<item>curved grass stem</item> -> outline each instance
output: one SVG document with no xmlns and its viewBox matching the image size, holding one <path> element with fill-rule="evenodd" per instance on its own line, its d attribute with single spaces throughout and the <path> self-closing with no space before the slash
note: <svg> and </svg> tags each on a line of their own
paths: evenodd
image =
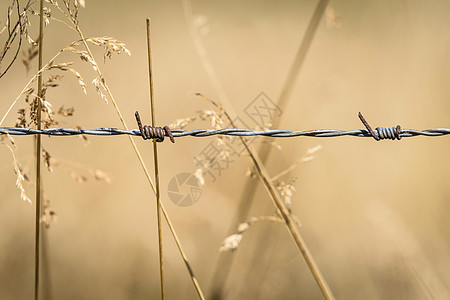
<svg viewBox="0 0 450 300">
<path fill-rule="evenodd" d="M 290 213 L 283 201 L 281 200 L 275 187 L 271 181 L 270 177 L 264 167 L 256 153 L 253 152 L 249 147 L 246 141 L 243 137 L 239 137 L 247 152 L 259 177 L 263 183 L 286 226 L 297 247 L 316 281 L 325 299 L 335 299 L 328 285 L 313 258 L 312 255 L 298 230 L 296 224 L 291 219 Z M 225 111 L 221 105 L 206 97 L 200 94 L 196 94 L 203 99 L 209 102 L 220 110 L 230 122 L 231 126 L 235 127 L 235 124 L 229 114 Z"/>
</svg>

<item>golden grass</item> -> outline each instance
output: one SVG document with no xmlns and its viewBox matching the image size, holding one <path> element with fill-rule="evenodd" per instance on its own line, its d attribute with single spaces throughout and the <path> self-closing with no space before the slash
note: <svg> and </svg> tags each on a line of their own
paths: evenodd
<svg viewBox="0 0 450 300">
<path fill-rule="evenodd" d="M 327 267 L 324 273 L 335 291 L 340 297 L 372 299 L 378 298 L 403 297 L 418 299 L 422 296 L 435 298 L 446 294 L 447 276 L 445 272 L 448 261 L 445 257 L 446 241 L 445 203 L 446 187 L 445 182 L 446 174 L 445 141 L 418 139 L 403 141 L 394 145 L 380 144 L 375 147 L 369 142 L 344 138 L 337 140 L 320 140 L 324 149 L 319 160 L 314 161 L 314 165 L 302 164 L 314 157 L 315 153 L 302 155 L 306 148 L 314 149 L 314 141 L 307 139 L 286 142 L 277 140 L 283 147 L 283 153 L 279 152 L 276 159 L 272 156 L 268 164 L 263 163 L 271 173 L 268 179 L 273 183 L 281 201 L 287 205 L 289 201 L 292 185 L 288 177 L 289 172 L 298 177 L 295 186 L 301 196 L 297 197 L 296 192 L 292 198 L 292 213 L 298 213 L 301 217 L 305 227 L 300 229 L 319 264 Z M 330 31 L 324 28 L 316 38 L 303 73 L 298 81 L 299 85 L 293 94 L 298 103 L 290 102 L 281 128 L 307 129 L 306 127 L 316 128 L 322 126 L 352 127 L 357 124 L 342 119 L 354 107 L 362 105 L 374 110 L 381 116 L 394 119 L 403 118 L 400 122 L 407 126 L 441 126 L 445 116 L 445 109 L 440 112 L 445 102 L 432 101 L 432 105 L 425 105 L 419 98 L 439 99 L 447 89 L 439 83 L 447 72 L 439 73 L 440 68 L 431 66 L 443 56 L 438 53 L 434 56 L 423 60 L 418 59 L 417 51 L 426 56 L 447 43 L 432 45 L 437 41 L 432 34 L 424 36 L 428 29 L 439 23 L 439 12 L 430 24 L 425 11 L 412 11 L 418 5 L 408 2 L 409 8 L 394 22 L 404 22 L 401 32 L 398 25 L 389 23 L 389 19 L 396 17 L 394 13 L 389 14 L 389 18 L 380 18 L 380 15 L 387 15 L 390 8 L 403 8 L 394 4 L 383 10 L 373 3 L 375 13 L 371 14 L 361 11 L 361 20 L 350 14 L 357 13 L 342 3 L 336 5 L 349 21 L 341 30 Z M 131 219 L 136 213 L 134 209 L 120 202 L 125 194 L 131 197 L 148 198 L 138 189 L 143 182 L 142 174 L 132 166 L 132 158 L 123 146 L 119 151 L 102 152 L 109 170 L 121 181 L 100 191 L 92 184 L 88 183 L 74 193 L 63 181 L 56 180 L 53 174 L 49 179 L 54 183 L 47 187 L 53 205 L 62 210 L 58 226 L 52 228 L 47 235 L 53 255 L 50 260 L 71 256 L 64 264 L 73 272 L 73 278 L 69 281 L 63 279 L 68 273 L 54 268 L 55 292 L 59 295 L 65 290 L 77 293 L 80 288 L 90 292 L 98 298 L 102 298 L 99 292 L 92 289 L 94 285 L 88 282 L 92 278 L 80 279 L 86 272 L 93 273 L 101 279 L 97 286 L 107 287 L 108 293 L 119 298 L 124 295 L 137 299 L 139 295 L 132 297 L 131 289 L 142 294 L 151 293 L 156 297 L 158 291 L 157 263 L 151 267 L 153 280 L 148 282 L 148 248 L 154 246 L 156 252 L 156 234 L 148 237 L 148 230 L 154 226 L 137 229 L 135 225 L 141 225 L 141 220 Z M 320 295 L 307 268 L 302 267 L 301 258 L 292 246 L 281 226 L 269 224 L 283 220 L 277 215 L 267 215 L 274 211 L 272 206 L 264 208 L 259 201 L 252 208 L 253 216 L 240 221 L 242 225 L 236 225 L 233 229 L 235 234 L 241 235 L 243 243 L 232 255 L 237 258 L 229 279 L 232 286 L 221 282 L 225 294 L 229 297 L 244 293 L 257 296 L 259 290 L 261 298 L 269 298 L 295 296 L 317 299 Z M 280 21 L 272 32 L 268 30 L 264 31 L 264 36 L 253 40 L 262 43 L 261 53 L 253 55 L 265 60 L 267 72 L 256 74 L 252 73 L 245 60 L 247 54 L 242 52 L 242 57 L 235 57 L 235 43 L 228 43 L 228 39 L 234 38 L 234 34 L 239 35 L 242 31 L 226 32 L 224 21 L 215 28 L 217 35 L 204 36 L 205 46 L 212 59 L 212 64 L 216 69 L 236 107 L 242 99 L 248 99 L 255 89 L 263 87 L 268 94 L 276 94 L 285 74 L 282 70 L 290 66 L 290 56 L 294 55 L 297 48 L 297 40 L 308 17 L 308 12 L 313 10 L 315 3 L 294 6 L 304 8 L 305 13 L 288 15 L 280 15 L 290 28 L 297 26 L 297 31 L 293 29 L 283 34 L 290 37 L 292 42 L 281 43 L 272 49 L 273 55 L 263 49 L 268 45 L 261 41 L 268 39 L 278 42 L 287 40 L 272 37 L 273 31 L 286 29 Z M 216 250 L 227 233 L 226 228 L 238 208 L 239 192 L 245 188 L 244 180 L 229 177 L 243 173 L 241 164 L 246 162 L 241 159 L 220 181 L 213 184 L 206 183 L 201 200 L 195 207 L 184 209 L 167 206 L 168 211 L 178 228 L 188 254 L 200 272 L 200 279 L 205 280 L 212 272 L 212 266 L 218 256 Z M 162 96 L 157 98 L 165 101 L 158 102 L 158 120 L 163 121 L 175 118 L 185 113 L 187 106 L 189 110 L 197 103 L 188 104 L 181 102 L 179 94 L 186 89 L 200 90 L 210 94 L 214 92 L 198 62 L 195 61 L 195 49 L 185 42 L 190 38 L 180 21 L 172 17 L 173 27 L 161 29 L 161 34 L 169 34 L 168 45 L 155 44 L 155 57 L 159 67 L 157 75 L 161 80 L 158 86 Z M 19 235 L 30 228 L 30 224 L 25 225 L 24 220 L 31 220 L 30 216 L 26 219 L 22 218 L 20 206 L 27 207 L 23 201 L 3 201 L 2 205 L 4 229 L 0 243 L 9 243 L 13 250 L 5 249 L 5 256 L 8 260 L 20 258 L 21 263 L 9 264 L 3 258 L 2 265 L 6 271 L 3 277 L 7 283 L 0 284 L 3 296 L 8 298 L 8 292 L 27 293 L 7 287 L 9 280 L 13 281 L 15 286 L 21 285 L 26 289 L 26 282 L 32 282 L 31 277 L 26 275 L 26 270 L 22 271 L 21 266 L 31 266 L 32 261 L 11 251 L 19 250 L 26 237 Z M 164 144 L 159 147 L 160 160 L 162 191 L 168 175 L 191 167 L 191 152 L 196 150 L 202 142 L 210 142 L 208 139 L 192 141 L 187 138 L 178 141 L 175 148 Z M 184 266 L 175 266 L 174 251 L 169 246 L 170 239 L 165 236 L 166 287 L 167 297 L 183 294 L 186 288 L 191 288 L 189 278 L 181 276 Z M 146 98 L 139 93 L 125 91 L 139 81 L 144 87 L 147 82 L 142 82 L 146 74 L 139 74 L 136 68 L 126 66 L 120 68 L 120 74 L 111 73 L 111 79 L 108 83 L 112 89 L 125 74 L 132 73 L 137 77 L 131 82 L 125 80 L 122 90 L 119 82 L 115 96 L 119 103 L 129 95 L 134 100 Z M 45 175 L 44 164 L 55 173 L 64 175 L 66 163 L 44 150 L 52 151 L 65 138 L 50 138 L 51 145 L 44 145 L 41 167 Z M 98 74 L 92 77 L 72 65 L 55 62 L 50 65 L 65 69 L 72 68 L 80 72 L 88 90 L 95 97 L 95 85 L 111 104 L 110 98 Z M 11 190 L 5 190 L 5 199 L 13 197 L 18 199 L 20 193 L 26 195 L 27 171 L 14 157 L 14 168 L 17 174 L 18 190 L 14 190 L 14 182 L 10 182 Z M 71 220 L 83 220 L 74 230 L 70 240 L 82 248 L 71 253 L 59 241 L 71 232 L 65 229 L 73 214 L 86 217 L 86 220 L 77 218 Z M 263 28 L 247 24 L 251 34 L 260 34 L 259 29 L 268 29 L 273 20 L 272 12 L 261 11 L 263 19 L 249 12 L 249 20 L 257 25 L 264 25 Z M 136 256 L 136 265 L 132 265 L 126 260 L 112 262 L 99 256 L 98 250 L 115 257 L 140 246 L 147 247 L 142 255 L 132 252 L 130 256 Z M 380 202 L 388 211 L 394 212 L 393 222 L 386 221 L 382 213 L 372 212 L 373 207 L 366 209 L 374 214 L 371 219 L 360 213 L 368 201 Z M 38 96 L 38 92 L 27 90 L 28 95 L 35 98 L 57 117 L 58 108 L 53 101 L 53 107 L 49 106 L 51 99 L 60 100 L 49 93 L 48 98 Z M 98 121 L 92 122 L 101 126 L 109 126 L 115 119 L 107 119 L 107 112 L 97 108 L 105 105 L 102 100 L 95 103 L 90 102 L 89 106 L 102 114 Z M 89 66 L 89 55 L 80 39 L 80 45 L 71 47 L 77 51 L 64 51 L 74 53 L 76 58 L 87 57 L 85 66 Z M 89 149 L 87 155 L 79 154 L 86 150 L 71 149 L 67 154 L 73 156 L 81 155 L 84 159 L 93 161 L 99 153 Z M 119 246 L 108 244 L 108 240 L 112 233 L 111 226 L 117 226 L 114 230 L 114 235 L 119 235 L 122 228 L 124 236 L 118 241 L 124 244 Z M 113 139 L 94 138 L 93 146 L 123 142 L 126 137 Z M 24 159 L 23 153 L 26 149 L 10 147 L 4 158 L 10 160 L 9 151 L 20 160 Z M 168 80 L 163 77 L 168 75 L 171 63 L 176 63 L 178 79 Z M 95 236 L 95 230 L 90 227 L 95 223 L 88 221 L 95 213 L 98 220 L 98 228 L 102 228 L 102 236 Z M 133 51 L 133 55 L 140 55 L 132 43 L 134 36 L 123 30 L 123 34 L 127 37 L 127 44 Z M 394 46 L 396 42 L 408 48 L 408 53 L 402 61 L 401 55 L 389 52 L 403 50 Z M 235 62 L 242 65 L 243 70 L 235 71 L 233 66 L 225 66 L 219 61 L 223 59 Z M 262 251 L 257 239 L 259 235 L 269 235 L 272 229 L 277 230 L 265 239 L 267 247 Z M 401 80 L 396 84 L 390 84 L 382 76 L 387 71 Z M 391 110 L 380 109 L 385 100 L 380 95 L 384 90 L 389 96 Z M 84 182 L 85 175 L 74 168 L 73 172 L 67 171 L 73 178 Z M 51 211 L 46 215 L 45 195 L 42 195 L 42 219 L 51 219 Z M 204 113 L 214 119 L 217 126 L 221 125 L 218 121 L 220 113 L 215 114 L 213 109 Z M 23 119 L 18 120 L 21 126 L 29 126 L 27 113 L 23 111 Z M 96 274 L 89 265 L 96 258 L 100 266 Z M 211 10 L 203 13 L 213 21 L 215 5 L 211 5 Z M 80 87 L 73 83 L 74 89 L 64 86 L 62 91 L 70 94 Z M 410 90 L 407 102 L 402 102 L 403 88 Z M 376 191 L 371 190 L 371 186 L 380 178 L 384 178 L 382 185 L 377 185 Z M 121 180 L 127 176 L 135 176 L 131 184 L 124 184 Z M 176 57 L 169 50 L 165 56 L 160 54 L 161 49 L 166 50 L 176 47 Z M 144 235 L 144 242 L 137 245 L 133 244 L 135 237 Z M 326 17 L 331 19 L 331 26 L 336 15 L 327 8 Z M 8 83 L 7 79 L 12 78 L 16 81 L 20 72 L 11 72 L 12 77 L 5 78 L 2 83 Z M 41 297 L 44 293 L 45 276 L 41 274 Z M 417 108 L 430 110 L 427 115 L 416 113 Z M 414 21 L 405 22 L 404 13 L 414 17 Z M 17 138 L 19 145 L 31 140 L 24 137 Z M 396 70 L 396 63 L 406 70 L 405 74 Z M 125 15 L 122 21 L 128 26 L 131 19 Z M 176 29 L 180 33 L 172 40 L 172 29 Z M 371 63 L 364 61 L 370 57 L 376 59 L 378 63 Z M 47 18 L 52 22 L 57 11 L 53 8 L 52 16 Z M 391 38 L 396 37 L 397 41 L 390 41 L 388 37 L 379 39 L 381 34 Z M 339 47 L 324 50 L 339 41 Z M 173 270 L 179 271 L 180 275 L 173 279 Z M 104 53 L 99 53 L 98 60 L 106 59 Z M 180 57 L 194 62 L 180 63 Z M 408 65 L 408 59 L 414 59 L 414 67 Z M 245 46 L 242 51 L 251 51 L 255 48 Z M 436 94 L 429 92 L 426 88 L 441 91 Z M 89 47 L 105 47 L 88 42 Z M 60 195 L 72 201 L 59 201 Z M 107 245 L 111 249 L 99 248 L 101 243 Z M 236 81 L 246 81 L 241 85 L 235 86 Z M 421 47 L 415 46 L 413 41 L 421 42 Z M 175 107 L 169 110 L 167 103 L 172 103 Z M 265 197 L 263 190 L 256 199 Z M 55 167 L 61 161 L 62 171 Z M 257 176 L 255 168 L 248 173 Z M 234 241 L 230 240 L 230 246 L 239 239 L 235 236 Z M 420 76 L 414 75 L 414 71 L 423 72 Z M 149 285 L 152 285 L 152 291 L 145 290 Z M 222 14 L 228 18 L 236 14 Z M 378 78 L 380 82 L 373 84 L 374 78 Z M 86 124 L 91 121 L 84 114 Z M 399 32 L 406 34 L 401 37 L 396 36 Z M 12 164 L 6 164 L 12 173 Z M 429 69 L 423 69 L 423 65 L 430 65 Z M 77 139 L 66 138 L 69 143 Z M 69 84 L 71 79 L 78 80 L 75 74 L 74 78 L 68 78 Z M 431 46 L 435 48 L 432 52 L 427 50 Z M 190 120 L 177 122 L 182 125 Z M 59 127 L 66 127 L 65 120 Z M 283 55 L 284 59 L 279 59 L 276 55 Z M 49 118 L 43 111 L 43 119 Z M 233 192 L 229 192 L 229 186 L 233 186 Z M 124 110 L 125 120 L 129 113 Z M 68 77 L 74 73 L 67 70 Z M 229 74 L 235 77 L 235 81 L 231 80 Z M 235 28 L 240 27 L 232 25 L 226 28 Z M 108 24 L 107 20 L 103 18 L 103 24 Z M 50 41 L 46 38 L 46 49 Z M 192 118 L 202 119 L 196 114 Z M 4 176 L 6 185 L 9 177 Z M 265 217 L 275 219 L 264 221 Z M 97 79 L 93 86 L 90 81 Z M 142 268 L 147 273 L 143 277 Z M 43 74 L 44 85 L 47 80 Z M 121 206 L 113 208 L 118 202 Z M 395 105 L 402 106 L 400 111 Z M 295 169 L 300 163 L 302 168 Z M 41 244 L 45 237 L 41 235 Z M 149 245 L 149 239 L 155 242 Z M 80 267 L 71 267 L 75 263 Z M 367 38 L 362 41 L 362 34 Z M 138 37 L 133 40 L 138 44 Z M 387 62 L 392 65 L 387 69 Z M 141 215 L 149 212 L 148 208 Z M 89 252 L 84 253 L 84 246 Z M 227 57 L 228 52 L 234 56 Z M 101 267 L 102 258 L 105 265 Z M 171 92 L 166 91 L 174 86 Z M 365 179 L 360 178 L 363 172 Z M 110 195 L 118 191 L 118 195 Z M 101 192 L 101 196 L 93 197 Z M 82 195 L 83 199 L 75 199 Z M 154 200 L 148 204 L 153 206 Z M 303 20 L 298 20 L 300 14 Z M 422 146 L 419 152 L 417 146 Z M 257 185 L 254 179 L 252 185 Z M 141 56 L 139 62 L 145 58 Z M 43 137 L 44 143 L 48 139 Z M 70 193 L 63 194 L 63 190 Z M 98 147 L 99 152 L 104 150 Z M 108 205 L 104 206 L 107 199 Z M 42 259 L 41 264 L 46 264 Z M 176 39 L 182 37 L 181 41 Z M 237 43 L 241 40 L 235 39 Z"/>
<path fill-rule="evenodd" d="M 108 102 L 108 98 L 112 103 L 124 128 L 129 129 L 107 83 L 87 43 L 104 47 L 104 59 L 111 58 L 112 53 L 132 55 L 125 44 L 111 37 L 103 37 L 85 38 L 80 28 L 78 19 L 79 7 L 83 2 L 63 0 L 65 9 L 61 8 L 56 0 L 48 1 L 60 12 L 68 18 L 68 23 L 53 17 L 50 8 L 44 7 L 41 0 L 39 16 L 40 21 L 39 52 L 39 64 L 38 71 L 29 81 L 10 106 L 0 122 L 0 126 L 21 97 L 25 94 L 27 103 L 29 97 L 34 96 L 36 100 L 30 104 L 30 115 L 33 122 L 37 124 L 37 128 L 41 129 L 42 122 L 46 122 L 46 127 L 57 124 L 57 121 L 53 119 L 53 113 L 51 109 L 51 104 L 46 101 L 44 96 L 47 86 L 42 82 L 43 73 L 50 70 L 69 71 L 76 77 L 83 92 L 87 93 L 85 82 L 80 73 L 71 67 L 72 62 L 54 64 L 55 59 L 64 52 L 71 52 L 78 55 L 82 60 L 91 64 L 98 76 L 92 82 L 101 98 Z M 42 65 L 43 24 L 49 24 L 50 20 L 55 20 L 66 25 L 78 33 L 80 40 L 73 42 L 58 52 L 46 65 Z M 35 267 L 35 299 L 39 297 L 39 249 L 41 214 L 41 151 L 47 167 L 51 171 L 51 155 L 46 151 L 42 152 L 41 135 L 38 135 L 36 145 L 36 202 Z M 153 182 L 137 147 L 133 139 L 129 136 L 130 141 L 152 189 L 157 196 L 157 203 L 158 211 L 162 211 L 181 254 L 199 297 L 203 299 L 201 289 L 184 252 L 167 213 L 160 202 L 158 189 Z M 28 200 L 22 184 L 23 177 L 14 158 L 16 171 L 18 178 L 17 185 L 21 193 L 21 198 Z M 17 123 L 21 126 L 27 126 L 24 109 L 20 109 Z M 34 94 L 30 85 L 38 79 L 38 94 Z M 158 220 L 161 248 L 162 242 L 160 216 L 158 212 Z M 58 111 L 63 115 L 70 115 L 70 112 L 62 108 Z M 42 121 L 41 114 L 44 110 L 47 114 L 47 118 Z M 34 56 L 30 54 L 25 60 L 28 64 Z M 103 173 L 99 174 L 97 169 L 94 177 L 105 177 Z M 56 86 L 50 83 L 56 78 L 51 76 L 48 80 L 50 86 Z M 85 181 L 83 177 L 75 175 L 78 181 Z M 83 45 L 86 50 L 80 50 L 74 47 Z M 27 35 L 28 40 L 34 44 L 33 40 Z M 161 274 L 162 276 L 162 256 L 161 252 Z M 8 145 L 14 157 L 14 151 Z M 73 178 L 74 172 L 69 172 Z M 161 277 L 161 284 L 165 283 Z M 46 212 L 50 211 L 48 206 Z"/>
<path fill-rule="evenodd" d="M 299 232 L 295 221 L 293 221 L 290 210 L 287 208 L 286 203 L 282 201 L 277 189 L 274 184 L 270 179 L 270 177 L 264 166 L 255 152 L 251 150 L 245 138 L 239 137 L 242 144 L 243 144 L 255 170 L 269 194 L 279 215 L 286 226 L 298 249 L 305 261 L 320 289 L 323 295 L 327 299 L 334 299 L 333 294 L 323 276 L 318 266 L 314 260 L 303 238 Z M 229 121 L 232 127 L 236 127 L 230 115 L 225 111 L 221 105 L 210 99 L 200 94 L 196 94 L 201 98 L 207 101 L 220 110 Z"/>
</svg>

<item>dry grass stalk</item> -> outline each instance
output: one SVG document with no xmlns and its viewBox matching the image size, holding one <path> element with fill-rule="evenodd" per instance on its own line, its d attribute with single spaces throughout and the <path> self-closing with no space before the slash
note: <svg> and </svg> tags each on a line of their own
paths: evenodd
<svg viewBox="0 0 450 300">
<path fill-rule="evenodd" d="M 71 6 L 69 0 L 63 0 L 67 12 L 63 11 L 59 6 L 56 1 L 49 1 L 67 16 L 73 26 L 69 26 L 72 28 L 78 33 L 80 40 L 69 45 L 67 50 L 70 50 L 70 48 L 78 45 L 81 43 L 85 48 L 86 52 L 80 53 L 80 59 L 87 59 L 92 65 L 98 76 L 98 80 L 96 80 L 101 88 L 105 91 L 104 97 L 108 96 L 112 103 L 124 128 L 129 129 L 107 83 L 101 71 L 96 62 L 88 44 L 87 40 L 82 32 L 78 22 L 78 2 L 75 0 L 74 4 Z M 172 235 L 175 241 L 189 273 L 194 284 L 194 286 L 201 299 L 204 299 L 203 294 L 201 290 L 192 268 L 182 247 L 173 225 L 162 203 L 161 204 L 161 210 L 165 218 Z M 149 172 L 135 143 L 131 136 L 127 136 L 143 169 L 148 182 L 156 195 L 156 189 Z M 62 52 L 67 49 L 62 49 L 54 58 Z M 120 47 L 117 48 L 113 47 L 110 49 L 123 49 Z M 39 72 L 43 72 L 42 68 Z M 4 117 L 0 124 L 4 121 Z M 124 52 L 129 53 L 123 50 Z"/>
<path fill-rule="evenodd" d="M 320 21 L 324 13 L 329 19 L 334 11 L 329 3 L 329 0 L 321 0 L 318 4 L 312 18 L 304 35 L 296 56 L 286 80 L 277 104 L 282 110 L 285 107 L 295 85 L 296 78 L 298 77 L 300 71 L 318 27 Z M 321 149 L 320 145 L 309 149 L 305 155 L 295 163 L 283 171 L 271 178 L 271 180 L 275 185 L 284 199 L 287 206 L 290 206 L 290 199 L 289 195 L 292 191 L 293 185 L 291 188 L 285 189 L 289 186 L 285 186 L 276 180 L 282 176 L 287 174 L 298 166 L 298 164 L 309 161 L 315 158 L 314 153 Z M 261 159 L 263 163 L 266 161 L 270 154 L 271 148 L 267 147 L 261 154 Z M 294 215 L 290 215 L 295 223 L 300 224 L 300 223 Z M 275 119 L 274 123 L 276 127 L 279 123 L 279 119 Z"/>
<path fill-rule="evenodd" d="M 206 50 L 202 42 L 201 35 L 199 31 L 199 23 L 205 23 L 203 22 L 196 22 L 196 18 L 194 18 L 191 0 L 182 0 L 184 13 L 193 42 L 197 52 L 202 62 L 204 68 L 220 100 L 227 108 L 231 108 L 231 102 L 230 102 L 223 86 L 215 70 L 211 61 L 208 57 Z"/>
<path fill-rule="evenodd" d="M 43 72 L 52 69 L 58 69 L 62 71 L 71 71 L 78 79 L 81 87 L 85 92 L 85 86 L 84 81 L 78 73 L 69 67 L 71 63 L 54 64 L 54 60 L 63 53 L 69 51 L 79 55 L 82 60 L 90 63 L 97 74 L 97 80 L 94 79 L 94 87 L 97 84 L 104 98 L 108 97 L 111 101 L 125 129 L 129 129 L 128 128 L 116 102 L 112 95 L 111 91 L 102 74 L 87 43 L 101 45 L 105 47 L 105 53 L 104 57 L 110 57 L 113 52 L 130 54 L 129 50 L 125 48 L 124 44 L 114 39 L 108 37 L 98 38 L 85 38 L 79 26 L 78 19 L 78 12 L 79 4 L 83 6 L 85 1 L 77 1 L 63 0 L 65 10 L 61 9 L 56 0 L 47 1 L 53 5 L 68 18 L 71 24 L 55 19 L 51 14 L 51 10 L 40 10 L 39 15 L 41 20 L 56 20 L 63 23 L 73 29 L 80 36 L 80 40 L 73 42 L 61 50 L 44 66 L 40 65 L 37 73 L 30 79 L 21 92 L 12 103 L 5 114 L 0 121 L 0 126 L 21 97 L 25 95 L 27 100 L 31 96 L 35 96 L 38 100 L 36 105 L 41 105 L 45 99 L 41 96 L 37 97 L 33 93 L 33 89 L 29 86 L 38 79 L 42 77 Z M 190 275 L 196 289 L 201 299 L 204 299 L 200 287 L 181 245 L 172 223 L 164 207 L 161 202 L 161 209 Z M 143 169 L 147 179 L 154 192 L 156 193 L 155 187 L 146 166 L 138 149 L 132 138 L 128 136 Z M 16 123 L 22 126 L 26 126 L 25 111 L 20 108 L 18 119 Z M 95 172 L 98 178 L 108 178 L 103 173 Z M 83 45 L 86 50 L 75 50 L 77 45 Z M 30 43 L 36 44 L 28 35 L 26 36 Z M 27 58 L 31 60 L 32 55 Z"/>
<path fill-rule="evenodd" d="M 156 196 L 157 212 L 158 239 L 159 253 L 160 278 L 161 290 L 161 299 L 164 300 L 165 299 L 165 295 L 164 266 L 162 237 L 161 218 L 161 200 L 159 180 L 159 170 L 157 144 L 156 139 L 153 139 L 153 144 L 154 164 Z M 150 97 L 151 108 L 152 122 L 152 126 L 155 127 L 155 106 L 153 84 L 152 62 L 151 55 L 151 49 L 150 26 L 150 18 L 147 18 L 146 21 L 147 37 L 148 55 L 149 77 Z"/>
<path fill-rule="evenodd" d="M 270 179 L 266 170 L 265 170 L 258 157 L 253 151 L 251 151 L 246 141 L 243 137 L 239 137 L 246 150 L 253 164 L 255 170 L 268 192 L 280 216 L 283 220 L 297 247 L 303 257 L 326 299 L 335 299 L 313 258 L 302 237 L 298 231 L 294 221 L 292 220 L 290 210 L 286 207 L 285 203 L 281 200 L 276 188 Z M 221 105 L 206 97 L 199 93 L 196 95 L 209 102 L 220 110 L 228 119 L 233 127 L 235 127 L 231 118 Z"/>
<path fill-rule="evenodd" d="M 12 109 L 17 103 L 21 97 L 25 95 L 25 101 L 28 103 L 29 96 L 39 96 L 34 94 L 33 93 L 34 89 L 30 85 L 35 82 L 37 78 L 41 76 L 45 71 L 52 70 L 68 71 L 76 76 L 83 91 L 86 93 L 86 86 L 80 74 L 69 66 L 73 64 L 72 62 L 56 64 L 57 65 L 53 64 L 55 59 L 59 56 L 66 51 L 70 51 L 69 49 L 71 44 L 58 52 L 55 56 L 51 58 L 47 64 L 46 64 L 35 74 L 32 77 L 27 83 L 17 97 L 13 101 L 0 121 L 0 125 L 2 124 Z M 49 87 L 55 87 L 54 82 L 57 80 L 61 79 L 61 75 L 53 75 L 48 78 L 45 86 L 45 90 Z M 42 102 L 43 97 L 40 97 Z"/>
<path fill-rule="evenodd" d="M 39 299 L 39 271 L 40 249 L 40 234 L 41 228 L 40 224 L 41 216 L 41 155 L 42 148 L 41 139 L 41 135 L 37 135 L 36 138 L 36 196 L 35 235 L 35 300 Z M 39 38 L 38 70 L 42 70 L 43 54 L 43 37 L 44 23 L 43 12 L 44 8 L 43 1 L 45 0 L 40 0 L 40 15 Z M 42 73 L 38 77 L 38 99 L 36 120 L 37 122 L 37 129 L 41 130 L 41 118 L 42 104 L 41 100 L 43 97 L 43 86 Z"/>
<path fill-rule="evenodd" d="M 319 0 L 312 18 L 309 23 L 289 72 L 284 83 L 281 94 L 276 105 L 282 110 L 284 110 L 294 88 L 297 78 L 316 32 L 321 19 L 329 3 L 329 0 Z M 199 32 L 195 29 L 191 1 L 185 0 L 183 2 L 186 19 L 191 30 L 191 34 L 199 56 L 201 59 L 205 69 L 217 92 L 222 103 L 229 104 L 229 102 L 224 91 L 210 62 L 207 57 L 205 47 L 203 46 Z M 221 256 L 219 260 L 213 276 L 211 298 L 218 299 L 222 298 L 224 284 L 229 276 L 230 266 L 232 264 L 233 256 Z M 232 227 L 231 231 L 233 231 L 237 223 L 241 222 L 247 218 L 251 206 L 255 197 L 256 190 L 256 186 L 248 180 L 245 185 L 246 187 L 239 201 L 239 207 L 236 215 L 232 223 Z M 262 164 L 266 162 L 272 149 L 271 147 L 264 147 L 259 151 Z M 272 124 L 276 127 L 279 122 L 279 118 L 275 118 Z"/>
</svg>

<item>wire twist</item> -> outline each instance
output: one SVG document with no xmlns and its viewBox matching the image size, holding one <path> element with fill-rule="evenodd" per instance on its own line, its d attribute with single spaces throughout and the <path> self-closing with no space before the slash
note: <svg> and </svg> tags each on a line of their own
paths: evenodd
<svg viewBox="0 0 450 300">
<path fill-rule="evenodd" d="M 400 140 L 402 138 L 401 137 L 402 130 L 399 124 L 395 127 L 391 127 L 387 128 L 383 127 L 377 127 L 374 132 L 368 123 L 360 112 L 359 111 L 358 116 L 363 124 L 366 128 L 370 135 L 377 141 L 381 140 L 382 139 L 390 139 L 394 140 L 396 139 Z"/>
<path fill-rule="evenodd" d="M 377 127 L 376 130 L 380 139 L 390 139 L 394 140 L 396 139 L 400 140 L 402 137 L 400 136 L 401 130 L 400 124 L 395 127 L 391 127 L 387 128 L 381 127 Z"/>
</svg>

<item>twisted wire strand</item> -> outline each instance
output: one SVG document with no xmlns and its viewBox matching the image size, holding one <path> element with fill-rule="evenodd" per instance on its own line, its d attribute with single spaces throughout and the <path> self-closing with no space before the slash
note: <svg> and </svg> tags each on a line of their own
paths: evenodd
<svg viewBox="0 0 450 300">
<path fill-rule="evenodd" d="M 218 130 L 210 129 L 199 129 L 186 131 L 181 129 L 171 129 L 173 137 L 184 137 L 188 136 L 197 137 L 206 137 L 216 135 L 241 136 L 248 136 L 285 137 L 297 137 L 301 136 L 316 137 L 334 137 L 345 136 L 368 137 L 373 137 L 367 130 L 350 130 L 350 131 L 326 129 L 322 130 L 297 131 L 293 130 L 261 130 L 263 131 L 239 128 L 227 128 Z M 0 127 L 0 134 L 21 135 L 34 135 L 39 134 L 53 136 L 68 136 L 85 134 L 86 135 L 111 136 L 116 135 L 125 135 L 142 136 L 139 129 L 126 130 L 114 128 L 77 129 L 69 128 L 54 128 L 37 130 L 37 129 L 14 127 Z M 429 137 L 441 136 L 450 134 L 450 128 L 437 128 L 435 129 L 422 130 L 406 129 L 401 129 L 398 137 L 431 136 Z M 395 138 L 393 128 L 386 128 L 378 127 L 374 130 L 379 133 L 380 139 L 391 139 Z M 166 131 L 165 137 L 170 137 Z"/>
</svg>

